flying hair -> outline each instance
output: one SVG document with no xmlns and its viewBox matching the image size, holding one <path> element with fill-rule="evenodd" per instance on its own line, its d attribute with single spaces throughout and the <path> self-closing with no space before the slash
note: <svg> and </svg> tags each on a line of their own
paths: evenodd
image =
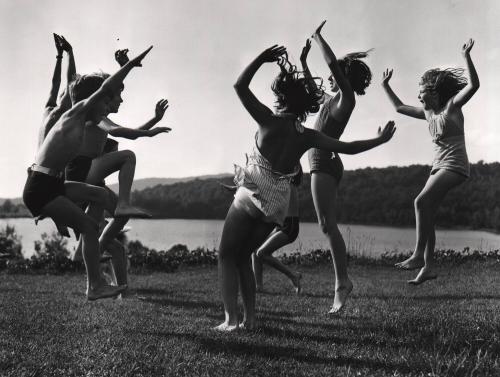
<svg viewBox="0 0 500 377">
<path fill-rule="evenodd" d="M 339 65 L 351 85 L 352 88 L 357 95 L 365 95 L 365 89 L 370 85 L 372 77 L 371 71 L 368 65 L 360 59 L 366 59 L 373 48 L 363 52 L 356 52 L 350 53 L 338 60 Z"/>
<path fill-rule="evenodd" d="M 422 76 L 419 84 L 425 87 L 425 89 L 433 93 L 438 93 L 441 107 L 445 104 L 463 88 L 467 85 L 468 81 L 464 74 L 464 69 L 458 68 L 447 68 L 445 69 L 435 68 L 426 71 Z"/>
<path fill-rule="evenodd" d="M 280 68 L 280 72 L 272 84 L 271 88 L 276 97 L 276 109 L 280 111 L 294 113 L 302 123 L 306 119 L 309 114 L 318 112 L 320 107 L 320 102 L 324 94 L 322 79 L 317 77 L 309 78 L 305 77 L 304 73 L 297 71 L 297 67 L 290 62 L 286 53 L 278 59 L 277 63 Z"/>
</svg>

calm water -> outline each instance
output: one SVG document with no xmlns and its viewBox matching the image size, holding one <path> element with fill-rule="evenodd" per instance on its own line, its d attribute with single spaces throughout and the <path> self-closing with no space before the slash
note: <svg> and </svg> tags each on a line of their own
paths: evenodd
<svg viewBox="0 0 500 377">
<path fill-rule="evenodd" d="M 191 249 L 201 246 L 209 248 L 217 248 L 223 225 L 223 220 L 180 220 L 176 219 L 158 220 L 146 220 L 134 219 L 129 222 L 130 229 L 128 236 L 130 240 L 138 239 L 146 246 L 157 249 L 166 249 L 175 244 L 184 244 Z M 345 239 L 348 250 L 352 253 L 369 256 L 377 256 L 386 251 L 398 250 L 403 251 L 412 249 L 415 241 L 415 229 L 356 225 L 341 225 L 340 229 Z M 436 248 L 446 248 L 461 250 L 466 247 L 487 251 L 500 248 L 500 235 L 482 231 L 456 230 L 437 230 Z M 55 231 L 55 227 L 51 220 L 42 220 L 37 227 L 31 219 L 0 219 L 0 229 L 7 224 L 15 226 L 17 232 L 22 238 L 23 250 L 26 256 L 30 256 L 33 252 L 33 245 L 35 240 L 40 240 L 42 233 Z M 312 249 L 323 248 L 327 250 L 328 246 L 316 223 L 302 223 L 298 239 L 292 244 L 283 248 L 283 252 L 300 251 L 306 252 Z M 69 242 L 69 248 L 74 247 L 75 242 L 73 237 Z"/>
</svg>

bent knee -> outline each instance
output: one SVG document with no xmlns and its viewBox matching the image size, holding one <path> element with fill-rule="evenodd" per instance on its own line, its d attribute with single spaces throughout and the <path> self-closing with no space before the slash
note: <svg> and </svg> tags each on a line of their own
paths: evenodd
<svg viewBox="0 0 500 377">
<path fill-rule="evenodd" d="M 121 152 L 123 157 L 126 161 L 135 163 L 136 161 L 136 156 L 134 152 L 130 150 L 124 150 L 122 151 Z"/>
<path fill-rule="evenodd" d="M 420 195 L 416 197 L 414 201 L 414 205 L 415 209 L 420 210 L 425 210 L 431 207 L 431 199 L 424 195 Z"/>
<path fill-rule="evenodd" d="M 319 222 L 319 227 L 323 234 L 327 235 L 331 235 L 336 232 L 338 231 L 337 225 L 335 221 L 329 221 L 325 218 L 321 218 Z"/>
<path fill-rule="evenodd" d="M 85 217 L 79 222 L 78 226 L 80 233 L 87 235 L 95 235 L 97 238 L 99 227 L 99 226 L 97 222 L 89 216 L 85 215 Z"/>
</svg>

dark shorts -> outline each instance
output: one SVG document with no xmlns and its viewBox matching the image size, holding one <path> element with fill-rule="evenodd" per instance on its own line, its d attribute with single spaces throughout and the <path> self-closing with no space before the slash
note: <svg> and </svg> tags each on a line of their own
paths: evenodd
<svg viewBox="0 0 500 377">
<path fill-rule="evenodd" d="M 279 227 L 280 231 L 284 233 L 288 236 L 289 240 L 290 243 L 294 242 L 298 236 L 299 232 L 299 217 L 297 216 L 291 216 L 285 218 L 283 226 Z"/>
<path fill-rule="evenodd" d="M 65 172 L 66 180 L 70 181 L 85 182 L 91 167 L 93 158 L 85 156 L 78 156 L 71 160 L 70 162 L 66 167 Z"/>
<path fill-rule="evenodd" d="M 59 196 L 64 196 L 65 192 L 64 179 L 55 177 L 42 173 L 28 169 L 28 177 L 23 192 L 23 201 L 34 217 L 38 217 L 45 206 Z"/>
<path fill-rule="evenodd" d="M 340 182 L 342 178 L 344 170 L 343 164 L 338 154 L 333 154 L 329 152 L 317 149 L 311 149 L 308 154 L 310 166 L 310 173 L 319 172 L 327 173 L 335 178 L 337 182 Z"/>
</svg>

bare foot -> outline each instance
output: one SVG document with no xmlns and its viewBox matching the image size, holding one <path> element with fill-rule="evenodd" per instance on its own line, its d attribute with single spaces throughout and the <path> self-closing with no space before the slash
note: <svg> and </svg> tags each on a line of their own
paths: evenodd
<svg viewBox="0 0 500 377">
<path fill-rule="evenodd" d="M 413 270 L 422 268 L 425 264 L 424 259 L 422 258 L 411 256 L 410 258 L 406 259 L 406 260 L 395 264 L 395 267 L 405 270 Z"/>
<path fill-rule="evenodd" d="M 112 254 L 111 256 L 108 252 L 104 252 L 100 257 L 100 263 L 105 263 L 111 260 L 112 258 Z"/>
<path fill-rule="evenodd" d="M 437 278 L 437 275 L 434 273 L 428 268 L 423 268 L 421 269 L 416 278 L 412 280 L 408 280 L 407 282 L 412 285 L 419 285 L 429 280 L 433 280 Z"/>
<path fill-rule="evenodd" d="M 57 227 L 58 232 L 61 236 L 70 238 L 70 234 L 67 226 L 61 225 L 56 224 L 56 229 Z"/>
<path fill-rule="evenodd" d="M 120 205 L 122 206 L 117 206 L 116 211 L 115 209 L 114 216 L 115 218 L 119 217 L 138 218 L 151 218 L 152 216 L 148 213 L 141 210 L 135 207 L 128 205 Z"/>
<path fill-rule="evenodd" d="M 237 322 L 235 325 L 229 325 L 228 321 L 223 323 L 213 328 L 213 330 L 224 332 L 231 332 L 235 331 L 239 329 L 239 326 Z"/>
<path fill-rule="evenodd" d="M 302 274 L 298 272 L 297 273 L 294 279 L 292 279 L 292 284 L 294 285 L 296 294 L 299 295 L 301 294 L 302 288 L 301 286 Z"/>
<path fill-rule="evenodd" d="M 353 283 L 349 280 L 345 283 L 339 284 L 339 286 L 335 288 L 335 293 L 334 302 L 331 308 L 327 314 L 336 314 L 340 312 L 345 306 L 347 299 L 353 288 Z"/>
<path fill-rule="evenodd" d="M 102 299 L 106 298 L 115 297 L 127 289 L 127 285 L 113 286 L 105 284 L 99 286 L 94 289 L 87 289 L 87 298 L 90 302 L 98 299 Z"/>
</svg>

